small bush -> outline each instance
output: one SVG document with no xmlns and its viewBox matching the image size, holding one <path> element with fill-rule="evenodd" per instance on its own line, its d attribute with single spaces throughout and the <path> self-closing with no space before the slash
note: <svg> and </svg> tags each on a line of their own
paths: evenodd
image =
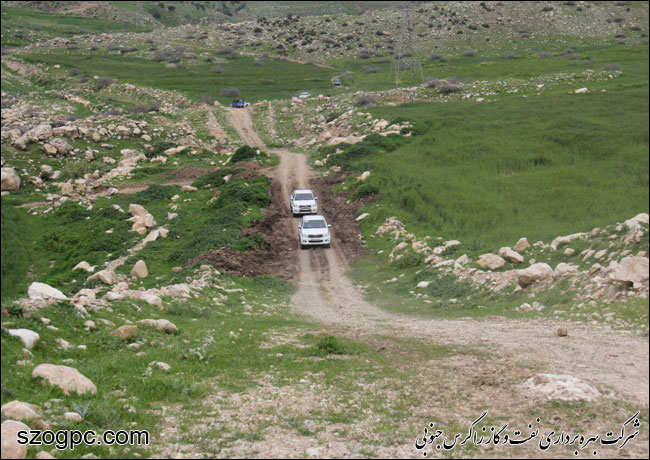
<svg viewBox="0 0 650 460">
<path fill-rule="evenodd" d="M 198 100 L 199 103 L 205 104 L 210 106 L 213 105 L 216 100 L 216 99 L 214 96 L 210 95 L 202 95 Z"/>
<path fill-rule="evenodd" d="M 260 152 L 259 156 L 257 153 L 259 149 L 245 145 L 236 150 L 231 159 L 231 163 L 233 163 L 250 160 L 258 158 L 264 153 Z"/>
<path fill-rule="evenodd" d="M 361 107 L 366 107 L 371 106 L 375 104 L 375 99 L 374 95 L 365 94 L 358 97 L 355 104 Z"/>
<path fill-rule="evenodd" d="M 160 110 L 160 104 L 156 103 L 152 103 L 150 104 L 139 104 L 134 106 L 129 109 L 130 112 L 136 114 L 155 112 L 161 111 Z"/>
<path fill-rule="evenodd" d="M 136 199 L 140 200 L 151 201 L 166 201 L 176 194 L 180 192 L 180 187 L 176 186 L 164 186 L 155 184 L 150 186 L 146 189 L 138 192 L 134 195 Z"/>
<path fill-rule="evenodd" d="M 224 97 L 239 97 L 242 95 L 241 94 L 240 90 L 234 87 L 228 87 L 220 90 L 220 95 Z"/>
<path fill-rule="evenodd" d="M 229 57 L 236 57 L 238 53 L 237 52 L 234 48 L 230 47 L 226 47 L 218 50 L 217 49 L 217 54 Z"/>
<path fill-rule="evenodd" d="M 449 82 L 446 82 L 441 84 L 437 87 L 439 92 L 446 94 L 459 91 L 461 89 L 460 88 L 457 84 Z"/>
<path fill-rule="evenodd" d="M 393 266 L 399 269 L 406 269 L 420 266 L 424 263 L 425 255 L 421 253 L 412 252 L 408 252 L 398 259 L 394 260 Z"/>
<path fill-rule="evenodd" d="M 355 201 L 365 197 L 373 196 L 377 196 L 380 192 L 379 188 L 375 185 L 367 183 L 364 183 L 360 185 L 350 197 L 351 201 Z"/>
<path fill-rule="evenodd" d="M 98 79 L 95 85 L 96 90 L 100 90 L 109 86 L 113 84 L 115 81 L 114 79 L 106 77 L 103 77 Z"/>
<path fill-rule="evenodd" d="M 325 356 L 331 354 L 346 354 L 346 349 L 343 344 L 340 343 L 337 338 L 331 335 L 327 336 L 323 337 L 317 342 L 316 347 L 317 354 L 321 356 Z"/>
</svg>

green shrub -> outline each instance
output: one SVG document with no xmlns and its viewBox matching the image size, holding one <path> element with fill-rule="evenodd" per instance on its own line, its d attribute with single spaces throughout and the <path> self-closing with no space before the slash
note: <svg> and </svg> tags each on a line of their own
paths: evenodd
<svg viewBox="0 0 650 460">
<path fill-rule="evenodd" d="M 373 184 L 367 183 L 362 183 L 352 194 L 350 198 L 351 200 L 355 201 L 364 197 L 375 196 L 379 194 L 379 187 Z"/>
<path fill-rule="evenodd" d="M 146 189 L 138 192 L 134 195 L 137 200 L 152 201 L 165 201 L 170 199 L 170 198 L 181 191 L 180 186 L 166 186 L 154 184 L 150 186 Z"/>
<path fill-rule="evenodd" d="M 231 159 L 231 163 L 234 163 L 242 161 L 246 161 L 254 159 L 261 158 L 267 155 L 261 151 L 259 155 L 256 153 L 259 149 L 245 145 L 236 150 Z"/>
<path fill-rule="evenodd" d="M 346 350 L 345 346 L 339 342 L 337 338 L 331 335 L 328 335 L 323 337 L 317 342 L 316 347 L 316 354 L 320 356 L 326 356 L 330 354 L 345 354 Z"/>
</svg>

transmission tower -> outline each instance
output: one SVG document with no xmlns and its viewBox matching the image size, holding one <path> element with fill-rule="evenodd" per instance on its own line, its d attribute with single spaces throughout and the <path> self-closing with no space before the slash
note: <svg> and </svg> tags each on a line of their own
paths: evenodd
<svg viewBox="0 0 650 460">
<path fill-rule="evenodd" d="M 412 70 L 414 79 L 419 79 L 422 83 L 424 80 L 422 65 L 415 46 L 414 27 L 410 5 L 407 4 L 403 12 L 398 31 L 397 40 L 397 48 L 394 54 L 394 58 L 391 70 L 391 77 L 394 73 L 395 79 L 395 86 L 399 84 L 400 71 Z"/>
</svg>

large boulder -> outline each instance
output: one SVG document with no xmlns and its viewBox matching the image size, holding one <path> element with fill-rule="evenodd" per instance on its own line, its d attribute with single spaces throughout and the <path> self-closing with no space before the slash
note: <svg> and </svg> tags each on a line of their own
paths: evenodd
<svg viewBox="0 0 650 460">
<path fill-rule="evenodd" d="M 29 432 L 30 427 L 21 422 L 13 420 L 6 420 L 1 425 L 1 457 L 4 459 L 25 459 L 28 449 L 28 444 L 19 444 L 17 435 L 19 431 L 24 431 Z"/>
<path fill-rule="evenodd" d="M 28 329 L 8 329 L 7 331 L 10 336 L 17 337 L 19 338 L 25 347 L 25 348 L 30 349 L 34 348 L 41 336 L 36 332 L 32 331 Z"/>
<path fill-rule="evenodd" d="M 24 421 L 34 421 L 39 419 L 41 414 L 40 408 L 36 405 L 23 402 L 17 400 L 13 400 L 1 406 L 0 410 L 3 418 Z"/>
<path fill-rule="evenodd" d="M 529 248 L 530 246 L 529 242 L 528 242 L 527 238 L 523 237 L 518 240 L 513 249 L 518 252 L 524 251 L 524 250 Z"/>
<path fill-rule="evenodd" d="M 488 253 L 480 256 L 477 262 L 480 267 L 485 268 L 491 270 L 502 268 L 505 264 L 505 260 L 498 255 L 492 253 Z"/>
<path fill-rule="evenodd" d="M 129 274 L 133 277 L 140 278 L 140 279 L 145 278 L 148 276 L 148 270 L 146 264 L 143 260 L 138 260 Z"/>
<path fill-rule="evenodd" d="M 1 191 L 12 191 L 20 189 L 21 181 L 20 177 L 14 168 L 6 166 L 1 168 Z"/>
<path fill-rule="evenodd" d="M 522 269 L 517 272 L 518 282 L 520 286 L 525 287 L 537 282 L 553 276 L 553 270 L 548 264 L 544 263 L 536 263 L 525 269 Z"/>
<path fill-rule="evenodd" d="M 105 269 L 96 273 L 88 278 L 88 282 L 95 279 L 99 279 L 103 283 L 109 285 L 113 285 L 117 283 L 118 279 L 117 274 L 113 271 L 109 269 Z"/>
<path fill-rule="evenodd" d="M 31 298 L 39 298 L 47 300 L 64 301 L 69 299 L 61 291 L 44 283 L 34 282 L 28 287 L 28 296 Z"/>
<path fill-rule="evenodd" d="M 615 268 L 610 277 L 615 281 L 628 284 L 641 283 L 649 279 L 649 260 L 647 257 L 629 256 L 621 260 L 619 264 Z"/>
<path fill-rule="evenodd" d="M 51 385 L 57 386 L 67 395 L 74 393 L 81 395 L 88 393 L 93 394 L 97 394 L 97 389 L 93 382 L 82 374 L 76 369 L 67 366 L 48 364 L 40 364 L 33 369 L 32 378 L 37 379 L 41 379 Z"/>
</svg>

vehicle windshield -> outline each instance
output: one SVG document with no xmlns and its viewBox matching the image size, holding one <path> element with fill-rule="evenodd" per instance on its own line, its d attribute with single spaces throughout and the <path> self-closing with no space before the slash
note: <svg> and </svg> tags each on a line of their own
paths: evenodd
<svg viewBox="0 0 650 460">
<path fill-rule="evenodd" d="M 298 201 L 304 201 L 313 200 L 313 195 L 310 193 L 300 193 L 296 194 L 294 199 Z"/>
<path fill-rule="evenodd" d="M 324 220 L 318 219 L 316 220 L 307 220 L 303 222 L 303 228 L 307 229 L 326 228 L 326 224 Z"/>
</svg>

